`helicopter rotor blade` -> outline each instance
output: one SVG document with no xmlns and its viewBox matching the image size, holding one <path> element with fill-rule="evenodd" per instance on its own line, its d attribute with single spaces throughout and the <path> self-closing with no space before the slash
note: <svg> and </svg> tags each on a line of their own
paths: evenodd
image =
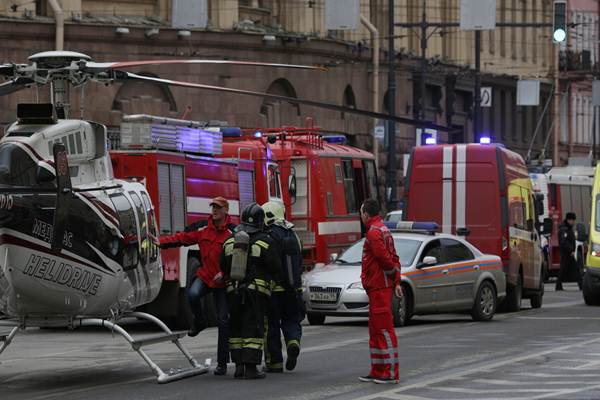
<svg viewBox="0 0 600 400">
<path fill-rule="evenodd" d="M 31 78 L 20 77 L 13 80 L 8 81 L 0 84 L 0 96 L 7 95 L 21 90 L 26 88 L 26 86 L 35 82 Z"/>
<path fill-rule="evenodd" d="M 181 64 L 202 64 L 248 66 L 259 67 L 289 68 L 292 69 L 327 70 L 327 68 L 319 66 L 300 65 L 290 64 L 272 63 L 245 61 L 221 60 L 194 59 L 188 60 L 152 60 L 134 61 L 112 62 L 92 62 L 82 61 L 83 70 L 92 71 L 101 71 L 144 66 L 155 66 Z"/>
<path fill-rule="evenodd" d="M 347 113 L 385 120 L 392 120 L 398 123 L 409 125 L 418 126 L 422 125 L 421 122 L 408 118 L 401 117 L 360 109 L 342 106 L 334 104 L 302 99 L 295 98 L 260 92 L 229 88 L 189 82 L 185 82 L 140 75 L 123 71 L 115 71 L 115 80 L 119 81 L 128 79 L 152 82 L 160 84 L 208 90 L 270 99 L 288 102 L 290 103 L 307 105 Z M 424 127 L 444 131 L 449 131 L 448 127 L 430 123 L 425 123 Z"/>
</svg>

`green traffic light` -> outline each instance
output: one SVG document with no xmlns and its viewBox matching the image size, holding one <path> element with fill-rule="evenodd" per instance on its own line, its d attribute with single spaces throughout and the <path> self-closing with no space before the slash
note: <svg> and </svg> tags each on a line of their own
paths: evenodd
<svg viewBox="0 0 600 400">
<path fill-rule="evenodd" d="M 553 38 L 554 42 L 558 42 L 557 43 L 565 41 L 566 37 L 566 31 L 563 29 L 559 29 L 556 29 L 553 34 Z"/>
</svg>

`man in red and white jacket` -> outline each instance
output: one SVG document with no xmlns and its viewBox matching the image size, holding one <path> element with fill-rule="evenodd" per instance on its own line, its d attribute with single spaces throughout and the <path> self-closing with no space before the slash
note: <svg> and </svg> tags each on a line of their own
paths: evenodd
<svg viewBox="0 0 600 400">
<path fill-rule="evenodd" d="M 371 358 L 371 370 L 369 375 L 358 378 L 364 382 L 387 383 L 399 383 L 399 366 L 396 334 L 394 329 L 391 309 L 393 292 L 400 298 L 402 294 L 400 283 L 400 262 L 395 250 L 393 237 L 381 220 L 379 203 L 373 199 L 366 199 L 362 205 L 360 211 L 361 218 L 367 229 L 366 237 L 363 249 L 361 281 L 369 299 L 369 342 Z"/>
<path fill-rule="evenodd" d="M 196 245 L 199 246 L 201 266 L 196 271 L 196 275 L 188 289 L 188 297 L 194 316 L 194 322 L 188 333 L 189 336 L 195 336 L 200 332 L 205 329 L 207 325 L 202 308 L 202 298 L 213 292 L 217 314 L 218 336 L 218 365 L 215 371 L 215 375 L 225 375 L 229 358 L 229 313 L 226 296 L 225 283 L 220 267 L 220 259 L 223 243 L 230 237 L 235 226 L 231 222 L 228 212 L 230 203 L 222 197 L 215 197 L 210 204 L 211 213 L 205 226 L 199 223 L 200 228 L 184 232 L 180 232 L 170 236 L 164 236 L 159 239 L 161 248 Z"/>
</svg>

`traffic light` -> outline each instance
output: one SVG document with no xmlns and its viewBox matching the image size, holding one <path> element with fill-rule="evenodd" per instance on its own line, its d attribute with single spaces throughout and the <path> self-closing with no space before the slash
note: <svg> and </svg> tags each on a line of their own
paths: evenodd
<svg viewBox="0 0 600 400">
<path fill-rule="evenodd" d="M 566 0 L 555 0 L 554 3 L 553 26 L 553 32 L 552 37 L 554 43 L 560 43 L 565 41 L 567 36 L 566 6 Z"/>
</svg>

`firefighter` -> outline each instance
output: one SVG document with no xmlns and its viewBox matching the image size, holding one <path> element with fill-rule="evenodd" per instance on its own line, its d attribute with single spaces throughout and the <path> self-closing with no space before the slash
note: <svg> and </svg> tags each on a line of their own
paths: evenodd
<svg viewBox="0 0 600 400">
<path fill-rule="evenodd" d="M 193 338 L 206 328 L 207 324 L 202 306 L 202 299 L 212 292 L 217 314 L 218 338 L 218 350 L 217 358 L 218 364 L 214 372 L 215 375 L 226 375 L 229 358 L 228 342 L 229 338 L 229 313 L 225 289 L 225 284 L 219 263 L 219 259 L 223 244 L 231 234 L 235 226 L 231 222 L 229 214 L 229 203 L 224 197 L 215 197 L 210 204 L 211 213 L 206 224 L 202 222 L 196 223 L 183 232 L 168 236 L 160 237 L 161 248 L 177 247 L 198 244 L 200 255 L 201 267 L 196 269 L 194 278 L 188 288 L 187 292 L 194 317 L 192 325 L 187 334 Z"/>
<path fill-rule="evenodd" d="M 572 271 L 577 271 L 579 288 L 581 288 L 581 275 L 578 270 L 577 263 L 574 257 L 576 246 L 576 241 L 573 229 L 576 221 L 576 214 L 572 212 L 567 212 L 565 219 L 558 229 L 558 234 L 560 253 L 560 267 L 556 283 L 555 290 L 559 291 L 563 289 L 562 281 L 569 281 L 569 277 Z"/>
<path fill-rule="evenodd" d="M 399 366 L 396 334 L 394 329 L 391 309 L 393 291 L 397 297 L 402 297 L 400 282 L 400 262 L 395 250 L 393 238 L 379 215 L 380 211 L 379 203 L 373 199 L 366 199 L 360 209 L 361 220 L 365 224 L 367 231 L 363 249 L 361 279 L 363 287 L 367 293 L 369 301 L 369 342 L 371 358 L 371 369 L 369 375 L 358 378 L 364 382 L 387 383 L 399 383 Z"/>
<path fill-rule="evenodd" d="M 258 204 L 252 203 L 243 210 L 241 218 L 241 224 L 237 227 L 234 235 L 225 241 L 221 258 L 221 268 L 227 279 L 227 292 L 230 308 L 230 322 L 231 332 L 229 343 L 231 358 L 236 366 L 234 377 L 241 379 L 259 379 L 265 377 L 265 373 L 257 369 L 257 365 L 262 363 L 265 329 L 266 310 L 271 292 L 269 283 L 277 274 L 280 269 L 280 263 L 279 250 L 276 243 L 264 230 L 264 211 Z"/>
<path fill-rule="evenodd" d="M 281 261 L 281 267 L 278 280 L 273 282 L 271 300 L 269 304 L 268 313 L 267 347 L 265 351 L 265 357 L 267 372 L 283 372 L 283 361 L 280 330 L 283 332 L 287 350 L 286 370 L 290 371 L 295 368 L 300 350 L 300 341 L 302 333 L 301 322 L 305 316 L 301 290 L 302 256 L 302 246 L 299 239 L 292 229 L 294 225 L 285 220 L 283 204 L 271 201 L 262 205 L 265 215 L 265 224 L 270 235 L 279 245 Z"/>
</svg>

